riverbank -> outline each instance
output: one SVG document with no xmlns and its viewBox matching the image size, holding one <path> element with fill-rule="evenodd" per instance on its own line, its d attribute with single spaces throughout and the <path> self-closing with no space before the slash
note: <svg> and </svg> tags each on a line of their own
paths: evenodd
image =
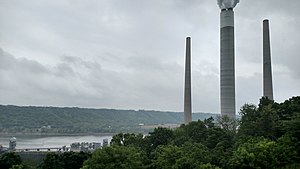
<svg viewBox="0 0 300 169">
<path fill-rule="evenodd" d="M 43 136 L 41 137 L 48 136 L 112 136 L 118 133 L 40 133 L 38 132 L 34 133 L 30 133 L 18 132 L 16 133 L 0 133 L 0 137 L 2 136 L 6 137 L 10 137 L 11 135 L 11 137 L 26 136 Z"/>
<path fill-rule="evenodd" d="M 25 135 L 21 136 L 15 136 L 16 138 L 16 149 L 27 149 L 48 148 L 54 148 L 66 146 L 69 147 L 72 143 L 76 143 L 76 142 L 80 143 L 85 142 L 92 143 L 94 142 L 103 144 L 103 140 L 106 139 L 110 142 L 113 136 L 111 135 L 107 135 L 97 136 L 93 135 L 77 136 L 65 136 L 67 135 L 61 136 L 32 136 Z M 9 141 L 11 138 L 11 136 L 3 136 L 1 137 L 0 138 L 0 144 L 4 147 L 8 147 L 9 145 Z"/>
</svg>

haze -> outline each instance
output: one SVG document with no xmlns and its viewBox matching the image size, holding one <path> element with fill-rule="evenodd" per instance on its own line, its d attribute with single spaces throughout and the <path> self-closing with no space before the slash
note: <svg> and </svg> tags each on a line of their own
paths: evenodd
<svg viewBox="0 0 300 169">
<path fill-rule="evenodd" d="M 183 111 L 184 58 L 185 50 L 185 36 L 192 36 L 192 100 L 193 112 L 219 112 L 219 27 L 219 16 L 220 10 L 215 0 L 200 1 L 196 0 L 94 0 L 85 1 L 75 0 L 0 0 L 0 104 L 89 107 L 98 108 L 145 109 Z M 235 7 L 236 77 L 236 93 L 237 111 L 245 103 L 257 103 L 262 94 L 262 20 L 266 18 L 270 20 L 272 65 L 273 71 L 274 99 L 279 102 L 300 94 L 299 44 L 300 38 L 300 0 L 294 0 L 285 1 L 279 0 L 273 0 L 255 1 L 243 0 Z"/>
</svg>

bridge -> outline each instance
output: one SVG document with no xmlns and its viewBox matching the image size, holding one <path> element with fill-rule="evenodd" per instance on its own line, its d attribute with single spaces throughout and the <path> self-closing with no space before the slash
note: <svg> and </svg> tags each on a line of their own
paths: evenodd
<svg viewBox="0 0 300 169">
<path fill-rule="evenodd" d="M 46 147 L 38 148 L 33 148 L 17 149 L 13 150 L 16 152 L 41 152 L 39 151 L 46 152 L 51 152 L 49 151 L 56 152 L 54 151 L 59 152 L 65 152 L 70 151 L 70 147 L 65 147 L 66 146 L 62 147 L 58 147 L 44 148 Z"/>
</svg>

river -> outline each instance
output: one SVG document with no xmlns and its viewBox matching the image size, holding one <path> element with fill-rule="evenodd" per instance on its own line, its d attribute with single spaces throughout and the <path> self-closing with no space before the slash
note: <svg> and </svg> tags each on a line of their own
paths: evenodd
<svg viewBox="0 0 300 169">
<path fill-rule="evenodd" d="M 103 140 L 104 139 L 108 139 L 109 143 L 112 138 L 113 137 L 108 135 L 106 136 L 20 136 L 16 137 L 17 144 L 16 149 L 37 148 L 49 148 L 60 147 L 65 146 L 70 147 L 70 144 L 76 142 L 95 142 L 99 143 L 100 142 L 102 146 Z M 4 136 L 0 136 L 0 145 L 5 146 L 3 147 L 8 147 L 10 137 Z"/>
</svg>

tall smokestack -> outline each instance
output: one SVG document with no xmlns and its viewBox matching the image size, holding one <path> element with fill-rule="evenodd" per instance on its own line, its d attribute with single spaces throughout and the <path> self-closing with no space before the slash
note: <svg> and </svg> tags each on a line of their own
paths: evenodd
<svg viewBox="0 0 300 169">
<path fill-rule="evenodd" d="M 265 96 L 269 98 L 271 100 L 273 100 L 273 92 L 272 77 L 271 58 L 270 43 L 269 24 L 269 20 L 265 19 L 267 20 L 263 20 L 263 96 Z"/>
<path fill-rule="evenodd" d="M 220 5 L 221 10 L 220 17 L 220 26 L 221 24 L 220 33 L 220 74 L 221 108 L 221 115 L 226 115 L 231 118 L 235 119 L 235 59 L 234 36 L 234 12 L 232 6 L 228 8 L 221 8 Z M 226 3 L 222 5 L 226 7 Z M 223 1 L 226 2 L 228 1 Z"/>
<path fill-rule="evenodd" d="M 186 39 L 186 54 L 185 71 L 185 82 L 184 99 L 184 123 L 187 124 L 191 122 L 192 120 L 192 114 L 191 97 L 191 39 L 192 38 L 188 37 Z"/>
</svg>

